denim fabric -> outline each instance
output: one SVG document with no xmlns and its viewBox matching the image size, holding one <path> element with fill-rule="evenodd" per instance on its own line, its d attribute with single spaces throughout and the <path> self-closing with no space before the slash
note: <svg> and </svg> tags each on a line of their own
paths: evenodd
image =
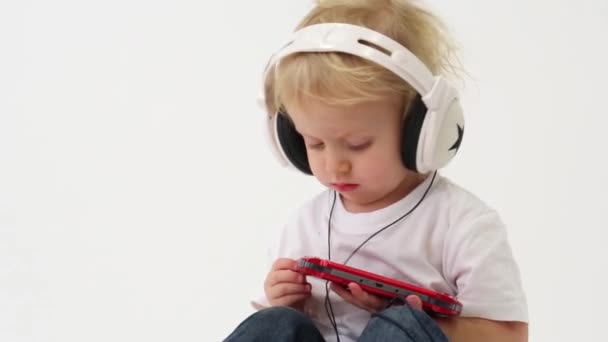
<svg viewBox="0 0 608 342">
<path fill-rule="evenodd" d="M 377 314 L 373 315 L 357 341 L 364 342 L 402 341 L 405 342 L 447 342 L 448 340 L 437 324 L 429 315 L 422 311 L 411 308 L 412 307 L 406 304 L 399 306 L 392 306 Z"/>
<path fill-rule="evenodd" d="M 324 340 L 312 321 L 304 314 L 294 309 L 286 307 L 272 307 L 254 313 L 239 325 L 224 342 L 290 342 L 323 342 Z M 400 306 L 392 306 L 377 314 L 373 315 L 357 341 L 362 342 L 382 342 L 386 341 L 421 342 L 447 342 L 448 340 L 435 322 L 425 312 L 413 309 L 408 304 Z"/>
<path fill-rule="evenodd" d="M 324 342 L 324 339 L 312 321 L 304 314 L 296 310 L 289 307 L 272 307 L 257 312 L 253 314 L 240 324 L 230 336 L 224 342 L 272 342 L 276 341 L 287 342 L 291 341 L 314 342 Z"/>
</svg>

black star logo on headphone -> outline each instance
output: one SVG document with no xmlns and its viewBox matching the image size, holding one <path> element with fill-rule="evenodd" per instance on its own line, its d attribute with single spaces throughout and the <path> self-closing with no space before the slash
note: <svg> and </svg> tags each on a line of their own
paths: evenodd
<svg viewBox="0 0 608 342">
<path fill-rule="evenodd" d="M 463 138 L 464 128 L 457 124 L 458 136 L 457 140 L 456 141 L 453 145 L 454 146 L 450 147 L 449 151 L 454 150 L 458 150 L 461 144 Z"/>
</svg>

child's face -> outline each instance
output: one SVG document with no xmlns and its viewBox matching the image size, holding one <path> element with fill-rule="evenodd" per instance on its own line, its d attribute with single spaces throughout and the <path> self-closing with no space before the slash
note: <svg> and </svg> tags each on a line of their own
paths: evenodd
<svg viewBox="0 0 608 342">
<path fill-rule="evenodd" d="M 400 155 L 402 116 L 402 97 L 389 96 L 385 100 L 361 103 L 356 105 L 340 106 L 328 105 L 318 100 L 309 99 L 297 104 L 286 103 L 286 108 L 295 125 L 296 129 L 304 138 L 310 165 L 314 176 L 324 185 L 334 189 L 340 193 L 346 209 L 355 212 L 365 212 L 385 207 L 397 201 L 405 195 L 422 180 L 421 176 L 408 170 L 403 166 Z"/>
</svg>

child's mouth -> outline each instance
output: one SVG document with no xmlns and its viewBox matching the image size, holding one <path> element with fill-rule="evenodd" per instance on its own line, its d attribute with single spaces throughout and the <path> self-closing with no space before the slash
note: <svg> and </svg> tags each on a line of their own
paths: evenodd
<svg viewBox="0 0 608 342">
<path fill-rule="evenodd" d="M 331 183 L 331 187 L 337 191 L 340 192 L 346 192 L 354 190 L 359 186 L 358 184 L 346 183 Z"/>
</svg>

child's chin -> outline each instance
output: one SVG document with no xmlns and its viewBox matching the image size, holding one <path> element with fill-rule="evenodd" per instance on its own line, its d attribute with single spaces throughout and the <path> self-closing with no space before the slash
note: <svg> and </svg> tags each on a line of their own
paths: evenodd
<svg viewBox="0 0 608 342">
<path fill-rule="evenodd" d="M 365 197 L 360 194 L 357 194 L 351 191 L 349 192 L 340 193 L 340 194 L 343 200 L 353 204 L 360 205 L 364 205 L 368 202 Z"/>
</svg>

